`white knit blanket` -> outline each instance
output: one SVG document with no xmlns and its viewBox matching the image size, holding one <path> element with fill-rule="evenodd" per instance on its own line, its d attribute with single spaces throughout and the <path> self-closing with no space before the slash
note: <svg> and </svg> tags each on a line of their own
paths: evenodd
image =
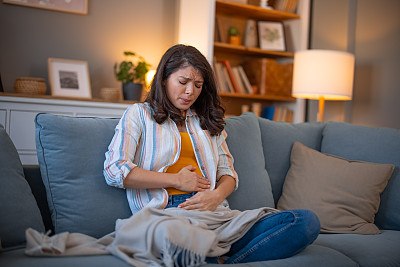
<svg viewBox="0 0 400 267">
<path fill-rule="evenodd" d="M 67 256 L 112 254 L 123 259 L 128 263 L 135 266 L 175 266 L 178 261 L 184 266 L 197 266 L 205 263 L 205 258 L 219 256 L 229 251 L 231 244 L 240 239 L 254 224 L 259 219 L 267 214 L 278 211 L 270 208 L 263 208 L 245 211 L 231 210 L 221 205 L 214 212 L 194 211 L 188 211 L 178 208 L 172 208 L 161 210 L 150 208 L 146 208 L 127 219 L 117 220 L 115 232 L 98 239 L 80 233 L 61 233 L 50 237 L 46 234 L 42 234 L 32 229 L 27 229 L 26 233 L 27 243 L 25 254 L 32 256 Z"/>
</svg>

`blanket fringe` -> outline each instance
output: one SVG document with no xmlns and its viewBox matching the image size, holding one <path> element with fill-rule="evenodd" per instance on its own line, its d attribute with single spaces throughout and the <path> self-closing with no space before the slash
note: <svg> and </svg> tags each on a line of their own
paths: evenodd
<svg viewBox="0 0 400 267">
<path fill-rule="evenodd" d="M 166 267 L 192 266 L 199 266 L 205 264 L 206 262 L 205 260 L 206 256 L 202 255 L 181 247 L 174 244 L 169 240 L 166 240 L 164 249 L 161 253 L 162 257 L 162 260 Z"/>
</svg>

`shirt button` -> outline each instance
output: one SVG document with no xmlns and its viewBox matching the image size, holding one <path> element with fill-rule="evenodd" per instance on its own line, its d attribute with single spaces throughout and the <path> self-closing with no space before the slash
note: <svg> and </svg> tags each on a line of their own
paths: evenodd
<svg viewBox="0 0 400 267">
<path fill-rule="evenodd" d="M 204 170 L 205 169 L 204 166 L 201 166 L 201 169 Z"/>
<path fill-rule="evenodd" d="M 200 149 L 196 148 L 195 151 L 198 152 L 199 150 Z"/>
</svg>

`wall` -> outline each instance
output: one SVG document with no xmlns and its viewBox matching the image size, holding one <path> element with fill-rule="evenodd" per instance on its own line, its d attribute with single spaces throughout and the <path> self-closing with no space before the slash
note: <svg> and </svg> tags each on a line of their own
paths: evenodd
<svg viewBox="0 0 400 267">
<path fill-rule="evenodd" d="M 354 99 L 357 100 L 353 103 L 352 114 L 352 121 L 357 124 L 385 126 L 400 129 L 400 61 L 400 21 L 399 17 L 400 11 L 400 1 L 394 0 L 372 1 L 374 0 L 358 0 L 357 10 L 356 47 L 355 45 L 357 64 L 355 78 Z"/>
<path fill-rule="evenodd" d="M 113 69 L 114 63 L 123 59 L 122 51 L 129 50 L 134 51 L 141 55 L 156 68 L 157 63 L 165 50 L 177 41 L 177 0 L 112 0 L 88 0 L 88 15 L 79 15 L 0 3 L 0 71 L 5 92 L 12 92 L 13 85 L 16 78 L 25 76 L 47 78 L 47 58 L 52 57 L 88 61 L 93 97 L 97 97 L 101 87 L 118 87 L 122 85 L 114 78 Z"/>
<path fill-rule="evenodd" d="M 215 13 L 215 0 L 179 0 L 179 7 L 178 36 L 178 43 L 182 43 L 194 46 L 205 56 L 211 64 L 213 60 L 213 56 Z M 202 16 L 194 16 L 193 13 L 194 9 L 197 14 L 203 14 Z M 208 17 L 204 14 L 209 14 Z"/>
<path fill-rule="evenodd" d="M 400 129 L 400 106 L 397 102 L 400 98 L 400 76 L 397 72 L 400 68 L 400 21 L 398 17 L 400 10 L 400 1 L 392 0 L 375 1 L 371 0 L 338 0 L 334 1 L 326 0 L 313 0 L 311 39 L 311 49 L 327 49 L 347 51 L 355 54 L 356 60 L 353 95 L 353 100 L 344 102 L 338 101 L 326 101 L 324 120 L 345 121 L 361 125 L 390 127 Z M 309 120 L 314 121 L 318 107 L 316 101 L 309 101 Z"/>
</svg>

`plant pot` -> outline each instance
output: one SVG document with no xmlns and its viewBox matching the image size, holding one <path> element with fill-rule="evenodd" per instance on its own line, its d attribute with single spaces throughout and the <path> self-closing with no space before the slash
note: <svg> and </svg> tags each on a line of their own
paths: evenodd
<svg viewBox="0 0 400 267">
<path fill-rule="evenodd" d="M 136 101 L 140 101 L 142 93 L 143 88 L 143 84 L 139 83 L 123 83 L 123 96 L 124 100 Z"/>
<path fill-rule="evenodd" d="M 229 43 L 233 45 L 241 45 L 241 37 L 237 35 L 232 35 L 230 36 L 229 37 Z"/>
</svg>

